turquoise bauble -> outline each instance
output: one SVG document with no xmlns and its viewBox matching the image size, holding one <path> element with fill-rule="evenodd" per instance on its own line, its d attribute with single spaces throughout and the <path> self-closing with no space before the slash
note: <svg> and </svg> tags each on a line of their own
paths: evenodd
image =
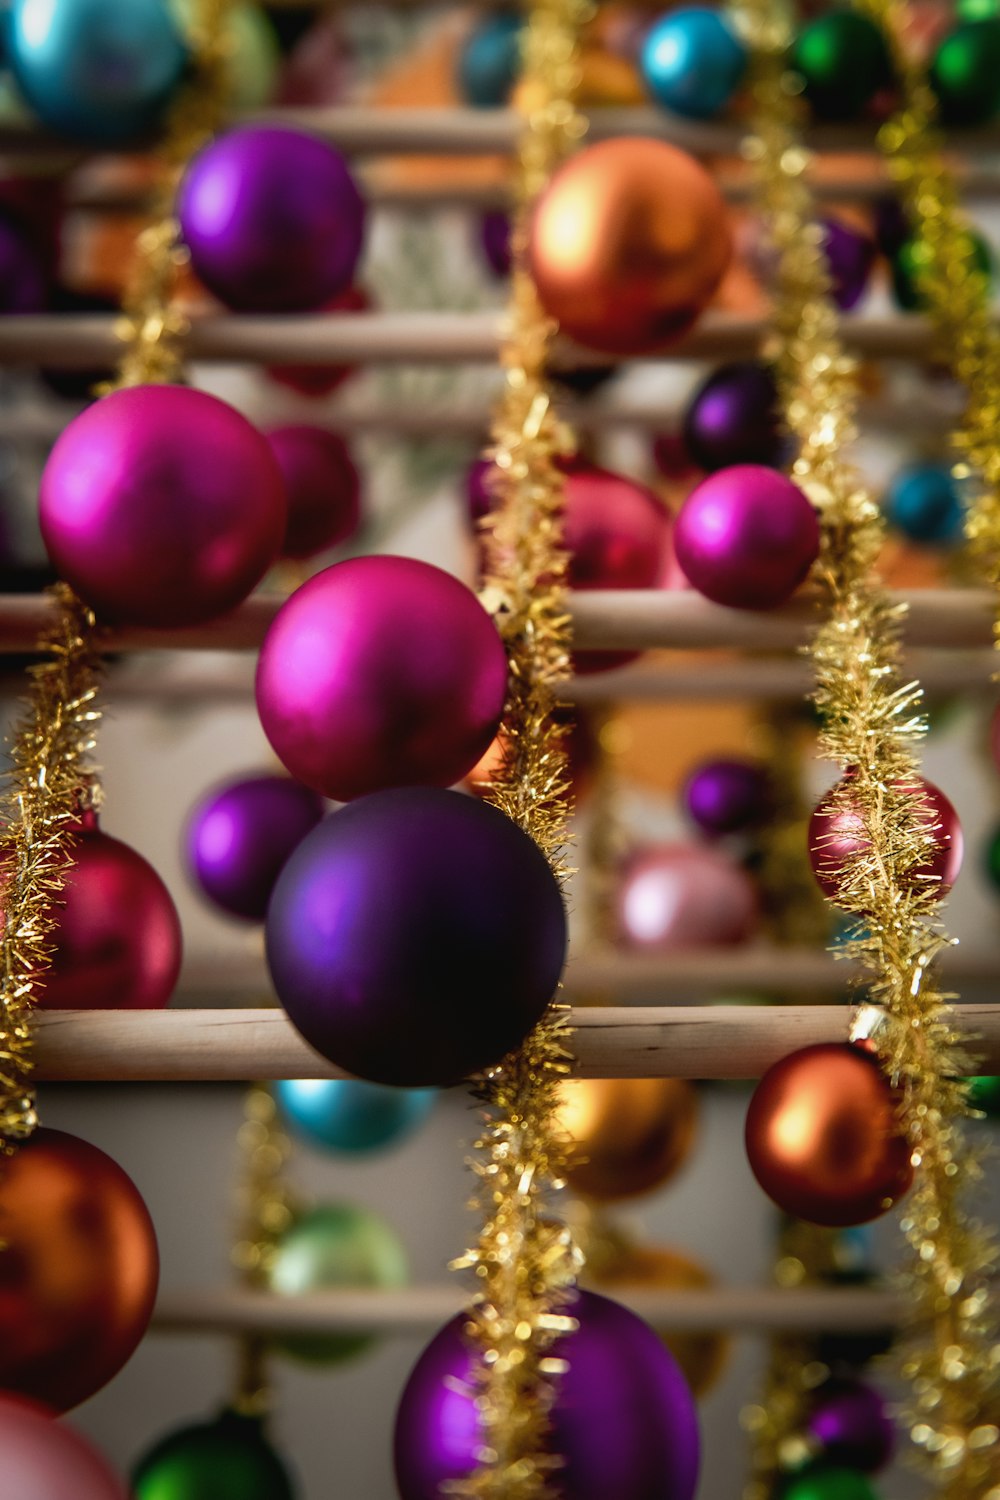
<svg viewBox="0 0 1000 1500">
<path fill-rule="evenodd" d="M 891 58 L 880 28 L 867 17 L 852 9 L 834 9 L 805 24 L 793 45 L 790 61 L 792 69 L 802 77 L 805 94 L 817 119 L 828 121 L 848 121 L 857 118 L 880 91 L 890 84 L 892 76 Z"/>
<path fill-rule="evenodd" d="M 138 144 L 155 132 L 184 72 L 189 57 L 181 30 L 167 0 L 13 0 L 8 15 L 7 34 L 8 60 L 22 94 L 46 127 L 79 143 L 108 147 L 125 147 Z"/>
<path fill-rule="evenodd" d="M 914 235 L 902 244 L 890 261 L 893 298 L 903 311 L 926 311 L 926 300 L 918 285 L 918 278 L 931 263 L 931 253 L 923 240 Z M 968 237 L 971 247 L 970 263 L 972 268 L 993 280 L 994 262 L 991 248 L 977 231 L 969 230 Z"/>
<path fill-rule="evenodd" d="M 812 1467 L 792 1477 L 780 1492 L 782 1500 L 878 1500 L 875 1490 L 865 1475 L 852 1469 L 840 1468 Z"/>
<path fill-rule="evenodd" d="M 457 65 L 457 82 L 460 93 L 465 103 L 480 108 L 497 108 L 507 104 L 520 72 L 520 38 L 523 21 L 518 11 L 502 11 L 478 20 L 461 50 Z"/>
<path fill-rule="evenodd" d="M 673 11 L 661 18 L 648 33 L 641 55 L 641 69 L 648 93 L 655 102 L 682 116 L 699 119 L 711 118 L 726 109 L 745 75 L 748 59 L 746 49 L 721 14 L 710 7 L 697 6 Z"/>
<path fill-rule="evenodd" d="M 945 124 L 964 126 L 983 125 L 992 120 L 1000 110 L 1000 19 L 993 16 L 962 23 L 943 40 L 931 64 L 928 80 L 937 100 L 940 117 Z"/>
<path fill-rule="evenodd" d="M 132 1500 L 296 1500 L 290 1475 L 266 1438 L 260 1419 L 225 1410 L 214 1420 L 180 1428 L 157 1443 L 137 1464 L 132 1481 Z"/>
<path fill-rule="evenodd" d="M 433 1105 L 437 1090 L 431 1089 L 399 1089 L 352 1079 L 332 1080 L 283 1080 L 275 1085 L 275 1094 L 286 1121 L 293 1130 L 311 1144 L 327 1150 L 353 1155 L 367 1153 L 401 1141 L 426 1119 Z"/>
<path fill-rule="evenodd" d="M 927 463 L 911 467 L 897 474 L 890 483 L 885 498 L 885 514 L 891 526 L 912 542 L 922 545 L 945 547 L 958 543 L 962 535 L 964 510 L 957 483 L 947 465 Z"/>
</svg>

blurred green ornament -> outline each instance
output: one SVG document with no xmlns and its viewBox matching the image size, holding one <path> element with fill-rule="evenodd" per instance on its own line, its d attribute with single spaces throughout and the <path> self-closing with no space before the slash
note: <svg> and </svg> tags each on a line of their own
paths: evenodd
<svg viewBox="0 0 1000 1500">
<path fill-rule="evenodd" d="M 274 95 L 282 59 L 278 36 L 268 16 L 259 5 L 238 3 L 229 5 L 226 16 L 227 74 L 226 103 L 237 110 L 257 109 L 269 103 Z M 171 4 L 185 32 L 189 32 L 196 21 L 199 7 L 198 0 L 171 0 Z"/>
<path fill-rule="evenodd" d="M 969 1087 L 968 1095 L 969 1103 L 975 1108 L 982 1111 L 991 1118 L 1000 1118 L 1000 1077 L 992 1076 L 976 1076 L 967 1080 Z"/>
<path fill-rule="evenodd" d="M 969 22 L 1000 16 L 1000 0 L 957 0 L 955 11 L 958 21 Z"/>
<path fill-rule="evenodd" d="M 982 125 L 992 120 L 1000 109 L 1000 19 L 995 14 L 963 22 L 942 41 L 930 66 L 928 80 L 937 100 L 940 116 L 944 124 L 965 126 Z"/>
<path fill-rule="evenodd" d="M 336 1288 L 390 1288 L 405 1285 L 409 1277 L 406 1253 L 394 1229 L 371 1211 L 351 1204 L 321 1205 L 299 1216 L 278 1242 L 268 1275 L 269 1289 L 288 1298 Z M 275 1341 L 275 1347 L 290 1356 L 308 1363 L 333 1363 L 353 1357 L 367 1348 L 374 1340 L 366 1334 L 296 1336 Z"/>
<path fill-rule="evenodd" d="M 790 60 L 793 70 L 802 77 L 805 94 L 817 119 L 828 121 L 847 121 L 855 119 L 881 90 L 892 82 L 891 58 L 881 29 L 867 17 L 851 9 L 834 9 L 806 24 L 800 31 L 792 47 Z"/>
<path fill-rule="evenodd" d="M 926 301 L 918 286 L 918 277 L 931 263 L 931 254 L 925 242 L 917 235 L 905 240 L 891 261 L 891 272 L 893 297 L 903 311 L 922 311 L 926 309 Z M 969 231 L 968 238 L 971 248 L 971 264 L 992 281 L 994 273 L 994 258 L 991 248 L 977 231 Z"/>
<path fill-rule="evenodd" d="M 877 1495 L 870 1482 L 862 1473 L 846 1468 L 829 1468 L 815 1465 L 794 1476 L 780 1492 L 782 1500 L 877 1500 Z"/>
<path fill-rule="evenodd" d="M 156 1444 L 139 1462 L 134 1472 L 131 1493 L 135 1500 L 296 1500 L 288 1472 L 267 1440 L 260 1418 L 242 1415 L 227 1409 L 213 1420 L 180 1428 Z"/>
</svg>

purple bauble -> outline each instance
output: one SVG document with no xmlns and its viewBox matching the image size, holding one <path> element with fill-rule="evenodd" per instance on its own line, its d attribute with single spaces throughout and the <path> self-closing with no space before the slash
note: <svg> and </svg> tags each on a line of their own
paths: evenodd
<svg viewBox="0 0 1000 1500">
<path fill-rule="evenodd" d="M 243 601 L 278 557 L 286 526 L 287 506 L 283 482 L 267 441 L 240 413 L 214 396 L 184 386 L 156 385 L 121 389 L 94 403 L 71 422 L 54 445 L 41 477 L 39 508 L 42 535 L 54 568 L 107 623 L 166 628 L 199 624 L 222 615 Z"/>
<path fill-rule="evenodd" d="M 287 770 L 303 783 L 340 802 L 393 786 L 452 785 L 466 775 L 485 752 L 498 729 L 506 691 L 507 659 L 496 627 L 471 590 L 443 570 L 413 559 L 374 555 L 338 563 L 311 578 L 288 599 L 269 628 L 260 653 L 256 683 L 257 706 L 264 732 Z"/>
<path fill-rule="evenodd" d="M 683 420 L 682 434 L 684 446 L 691 460 L 709 474 L 736 464 L 760 464 L 771 467 L 782 467 L 788 456 L 792 443 L 783 428 L 776 380 L 771 367 L 759 361 L 749 360 L 725 364 L 711 373 L 690 399 Z"/>
<path fill-rule="evenodd" d="M 508 817 L 477 799 L 438 788 L 402 788 L 365 797 L 327 818 L 300 844 L 278 879 L 267 916 L 267 956 L 275 989 L 293 1024 L 322 1056 L 363 1080 L 401 1086 L 450 1085 L 495 1063 L 520 1043 L 540 1018 L 556 988 L 565 958 L 566 920 L 558 882 L 537 845 Z"/>
<path fill-rule="evenodd" d="M 768 778 L 763 768 L 751 762 L 731 759 L 717 759 L 703 763 L 690 774 L 682 792 L 682 801 L 689 816 L 703 834 L 714 837 L 742 832 L 757 825 L 766 818 L 770 802 Z"/>
<path fill-rule="evenodd" d="M 715 603 L 738 609 L 764 610 L 783 605 L 807 575 L 819 552 L 820 534 L 816 512 L 804 493 L 784 475 L 764 466 L 738 465 L 713 474 L 691 492 L 676 518 L 674 536 L 677 561 L 692 586 Z"/>
<path fill-rule="evenodd" d="M 469 469 L 466 481 L 466 492 L 469 516 L 474 528 L 478 529 L 478 523 L 493 510 L 496 504 L 496 497 L 491 481 L 491 476 L 495 467 L 491 458 L 476 458 Z"/>
<path fill-rule="evenodd" d="M 345 542 L 357 532 L 360 519 L 360 478 L 345 441 L 338 434 L 307 424 L 292 424 L 268 430 L 266 436 L 283 476 L 288 498 L 288 520 L 282 556 L 303 560 Z"/>
<path fill-rule="evenodd" d="M 251 921 L 264 920 L 275 882 L 294 849 L 321 820 L 326 809 L 322 797 L 286 776 L 263 775 L 233 780 L 212 789 L 196 805 L 189 820 L 186 837 L 186 859 L 191 876 L 203 894 L 225 913 Z"/>
<path fill-rule="evenodd" d="M 891 1461 L 895 1445 L 895 1429 L 881 1394 L 861 1381 L 829 1381 L 816 1394 L 816 1401 L 807 1425 L 808 1434 L 819 1444 L 824 1461 L 869 1473 L 877 1472 Z"/>
<path fill-rule="evenodd" d="M 490 268 L 498 278 L 506 278 L 510 273 L 512 264 L 510 215 L 505 210 L 491 210 L 484 213 L 480 221 L 480 242 L 484 256 Z"/>
<path fill-rule="evenodd" d="M 195 273 L 215 296 L 234 311 L 273 313 L 316 310 L 346 289 L 352 280 L 362 248 L 365 204 L 341 155 L 319 139 L 297 130 L 260 125 L 237 128 L 215 139 L 194 158 L 183 177 L 178 196 L 178 217 Z"/>
<path fill-rule="evenodd" d="M 871 237 L 837 220 L 827 218 L 823 223 L 823 250 L 827 260 L 833 298 L 840 311 L 852 310 L 861 299 L 868 285 L 877 254 L 876 246 Z"/>
<path fill-rule="evenodd" d="M 45 308 L 47 301 L 47 284 L 41 266 L 41 257 L 22 228 L 6 214 L 0 214 L 0 315 L 38 313 Z"/>
<path fill-rule="evenodd" d="M 556 1340 L 552 1353 L 568 1365 L 558 1379 L 547 1448 L 563 1460 L 555 1475 L 559 1495 L 566 1500 L 692 1500 L 698 1480 L 700 1448 L 696 1408 L 681 1371 L 657 1334 L 638 1316 L 608 1298 L 584 1290 L 566 1310 L 579 1322 L 577 1330 Z M 474 1469 L 482 1437 L 475 1402 L 473 1351 L 466 1336 L 468 1318 L 461 1314 L 446 1324 L 421 1354 L 406 1384 L 397 1413 L 394 1446 L 396 1477 L 400 1500 L 439 1500 L 446 1482 L 464 1480 Z"/>
</svg>

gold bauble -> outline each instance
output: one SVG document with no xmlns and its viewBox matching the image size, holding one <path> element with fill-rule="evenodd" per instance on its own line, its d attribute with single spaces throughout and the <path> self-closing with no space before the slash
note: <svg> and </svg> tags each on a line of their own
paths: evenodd
<svg viewBox="0 0 1000 1500">
<path fill-rule="evenodd" d="M 556 1125 L 574 1142 L 566 1181 L 575 1192 L 600 1201 L 613 1201 L 651 1192 L 669 1180 L 686 1161 L 693 1143 L 697 1114 L 697 1094 L 692 1085 L 684 1080 L 657 1078 L 653 1079 L 574 1079 L 565 1081 Z"/>
</svg>

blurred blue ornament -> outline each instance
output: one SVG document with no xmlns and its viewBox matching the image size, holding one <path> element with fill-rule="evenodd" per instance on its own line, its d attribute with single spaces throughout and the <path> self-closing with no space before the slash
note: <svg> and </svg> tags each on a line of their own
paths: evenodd
<svg viewBox="0 0 1000 1500">
<path fill-rule="evenodd" d="M 81 143 L 112 147 L 134 145 L 154 133 L 185 71 L 189 52 L 168 0 L 14 0 L 8 13 L 7 40 L 10 65 L 23 95 L 46 127 Z"/>
<path fill-rule="evenodd" d="M 641 55 L 641 68 L 648 92 L 658 104 L 685 117 L 703 119 L 718 115 L 727 107 L 744 76 L 748 59 L 746 49 L 721 14 L 710 7 L 697 6 L 673 11 L 660 19 L 648 33 Z"/>
<path fill-rule="evenodd" d="M 885 511 L 890 524 L 910 541 L 924 545 L 947 546 L 960 541 L 963 527 L 963 506 L 957 483 L 948 466 L 928 463 L 905 469 L 893 479 L 886 494 Z"/>
<path fill-rule="evenodd" d="M 289 1125 L 312 1144 L 321 1148 L 352 1154 L 366 1153 L 401 1141 L 424 1121 L 432 1108 L 437 1091 L 429 1088 L 400 1089 L 354 1080 L 295 1080 L 280 1081 L 275 1086 L 276 1097 Z"/>
<path fill-rule="evenodd" d="M 481 108 L 501 107 L 507 104 L 520 71 L 520 38 L 523 21 L 518 11 L 501 11 L 479 20 L 462 47 L 457 64 L 457 81 L 460 93 L 467 104 Z"/>
</svg>

